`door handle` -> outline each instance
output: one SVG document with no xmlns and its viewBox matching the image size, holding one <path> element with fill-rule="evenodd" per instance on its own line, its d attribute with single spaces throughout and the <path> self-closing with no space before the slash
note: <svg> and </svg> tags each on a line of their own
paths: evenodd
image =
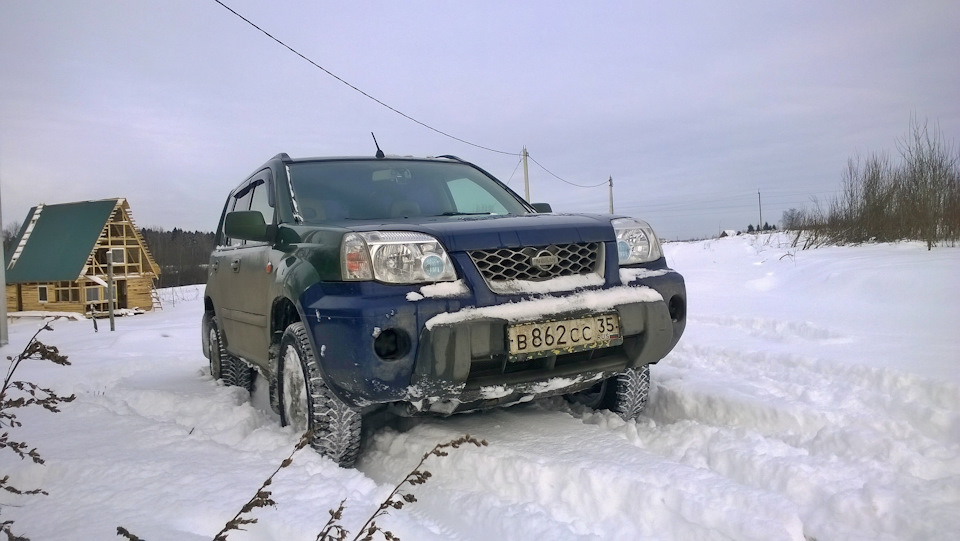
<svg viewBox="0 0 960 541">
<path fill-rule="evenodd" d="M 238 259 L 233 259 L 231 262 L 231 268 L 232 268 L 234 272 L 239 272 L 241 259 L 237 258 Z"/>
</svg>

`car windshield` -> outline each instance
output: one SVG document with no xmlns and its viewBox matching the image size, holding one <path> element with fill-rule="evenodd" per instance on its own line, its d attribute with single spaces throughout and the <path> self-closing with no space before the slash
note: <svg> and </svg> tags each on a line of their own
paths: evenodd
<svg viewBox="0 0 960 541">
<path fill-rule="evenodd" d="M 499 183 L 475 168 L 465 164 L 453 162 L 381 159 L 377 160 L 345 160 L 290 163 L 289 173 L 298 211 L 305 222 L 310 223 L 348 219 L 357 220 L 394 219 L 427 216 L 480 215 L 513 215 L 531 213 L 518 197 Z"/>
</svg>

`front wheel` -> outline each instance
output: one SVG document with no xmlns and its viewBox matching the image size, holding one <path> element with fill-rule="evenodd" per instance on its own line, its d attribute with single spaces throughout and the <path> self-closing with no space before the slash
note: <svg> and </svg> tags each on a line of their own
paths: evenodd
<svg viewBox="0 0 960 541">
<path fill-rule="evenodd" d="M 348 468 L 353 466 L 358 455 L 361 441 L 361 414 L 335 396 L 323 381 L 314 353 L 309 341 L 305 327 L 302 322 L 296 322 L 287 327 L 281 339 L 278 361 L 278 389 L 281 420 L 284 426 L 292 426 L 298 432 L 312 430 L 311 446 L 317 451 L 333 460 L 342 467 Z"/>
<path fill-rule="evenodd" d="M 649 365 L 638 368 L 629 368 L 617 375 L 610 377 L 583 391 L 566 395 L 567 400 L 571 402 L 581 404 L 593 409 L 607 409 L 617 414 L 624 420 L 636 419 L 645 407 L 647 403 L 649 394 L 650 376 Z"/>
<path fill-rule="evenodd" d="M 612 406 L 610 409 L 616 413 L 624 420 L 636 419 L 646 406 L 649 397 L 650 377 L 649 364 L 639 368 L 630 368 L 616 376 L 616 382 L 613 386 Z"/>
</svg>

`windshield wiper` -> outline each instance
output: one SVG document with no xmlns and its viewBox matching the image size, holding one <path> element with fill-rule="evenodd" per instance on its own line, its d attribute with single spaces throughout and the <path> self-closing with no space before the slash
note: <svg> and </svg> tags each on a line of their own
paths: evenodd
<svg viewBox="0 0 960 541">
<path fill-rule="evenodd" d="M 439 215 L 442 216 L 463 216 L 484 215 L 491 215 L 491 212 L 445 212 Z"/>
</svg>

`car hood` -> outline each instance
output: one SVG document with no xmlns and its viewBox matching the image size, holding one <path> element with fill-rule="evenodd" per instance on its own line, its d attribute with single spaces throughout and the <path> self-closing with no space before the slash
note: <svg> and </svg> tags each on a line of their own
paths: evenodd
<svg viewBox="0 0 960 541">
<path fill-rule="evenodd" d="M 611 222 L 612 216 L 606 215 L 571 214 L 531 214 L 515 216 L 499 216 L 495 215 L 411 218 L 383 221 L 344 222 L 339 225 L 354 231 L 392 230 L 421 232 L 437 237 L 448 251 L 462 251 L 503 247 L 540 246 L 554 244 L 614 241 L 615 237 Z"/>
</svg>

